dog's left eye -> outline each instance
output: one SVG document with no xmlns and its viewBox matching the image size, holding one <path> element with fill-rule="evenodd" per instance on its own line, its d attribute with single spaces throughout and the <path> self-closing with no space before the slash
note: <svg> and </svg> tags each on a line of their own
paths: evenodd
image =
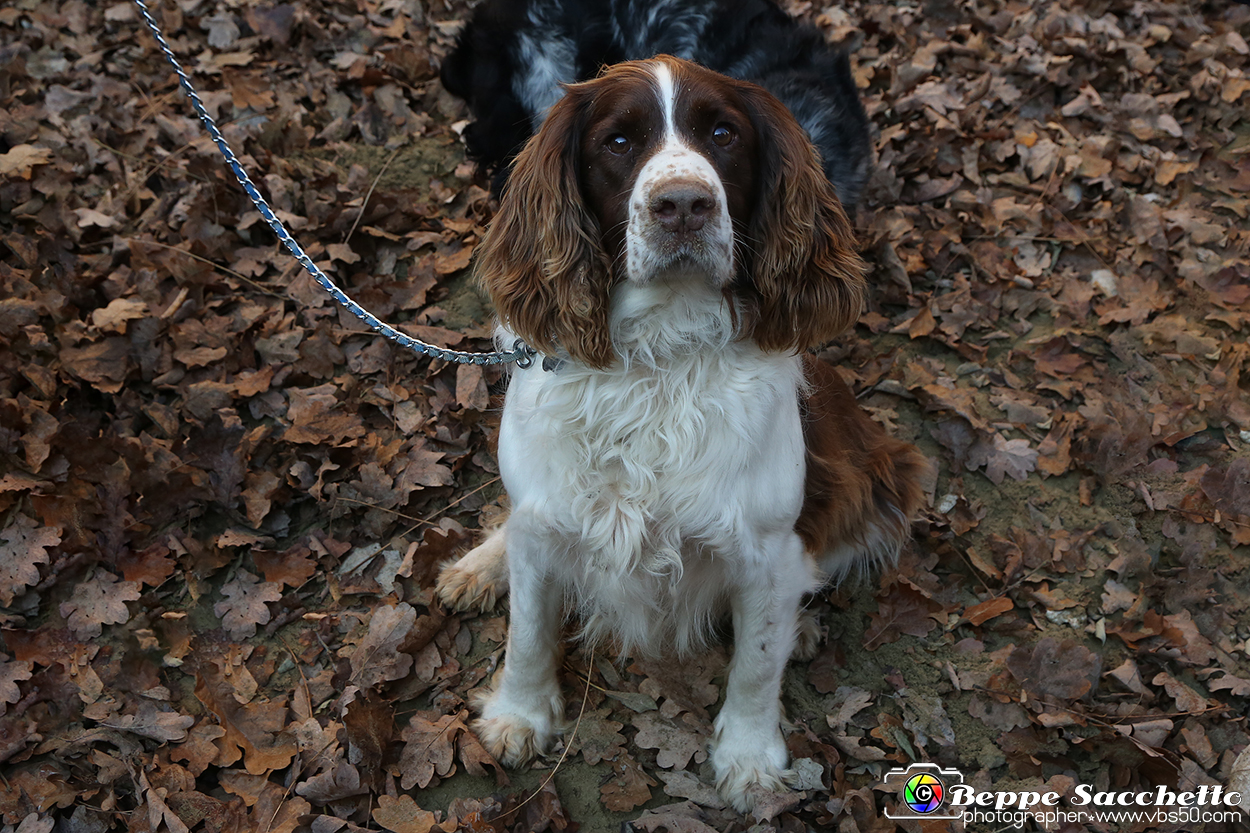
<svg viewBox="0 0 1250 833">
<path fill-rule="evenodd" d="M 711 135 L 714 143 L 721 147 L 727 147 L 735 140 L 736 134 L 730 126 L 721 123 L 714 128 Z"/>
</svg>

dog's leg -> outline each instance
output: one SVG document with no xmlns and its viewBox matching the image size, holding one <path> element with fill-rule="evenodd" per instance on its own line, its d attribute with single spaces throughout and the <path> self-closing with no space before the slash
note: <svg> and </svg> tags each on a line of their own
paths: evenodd
<svg viewBox="0 0 1250 833">
<path fill-rule="evenodd" d="M 511 592 L 509 633 L 504 665 L 496 688 L 481 700 L 481 716 L 472 726 L 490 753 L 507 766 L 522 764 L 547 749 L 558 730 L 563 713 L 563 703 L 557 676 L 561 630 L 561 590 L 553 585 L 544 567 L 543 554 L 549 549 L 545 537 L 528 529 L 513 516 L 509 524 L 507 558 Z"/>
<path fill-rule="evenodd" d="M 491 532 L 483 542 L 456 561 L 446 565 L 440 570 L 436 583 L 436 591 L 440 599 L 447 608 L 457 611 L 487 611 L 494 606 L 498 598 L 508 594 L 508 569 L 505 542 L 505 525 L 500 525 Z"/>
<path fill-rule="evenodd" d="M 795 644 L 799 607 L 803 593 L 811 589 L 813 579 L 799 537 L 791 532 L 770 536 L 761 541 L 760 552 L 751 556 L 731 599 L 735 649 L 730 667 L 725 704 L 716 719 L 712 757 L 719 793 L 740 812 L 748 812 L 756 800 L 750 788 L 758 786 L 770 791 L 783 790 L 793 774 L 786 769 L 788 756 L 780 728 L 780 687 L 783 670 Z"/>
</svg>

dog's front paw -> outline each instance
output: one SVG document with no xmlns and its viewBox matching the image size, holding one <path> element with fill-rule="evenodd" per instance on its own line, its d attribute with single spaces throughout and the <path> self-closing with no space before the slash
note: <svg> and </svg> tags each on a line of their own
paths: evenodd
<svg viewBox="0 0 1250 833">
<path fill-rule="evenodd" d="M 723 729 L 718 731 L 711 757 L 716 777 L 716 790 L 736 811 L 746 814 L 751 812 L 760 798 L 769 793 L 788 791 L 795 781 L 795 773 L 786 767 L 788 757 L 779 731 L 775 729 L 771 738 L 755 737 L 753 732 L 744 732 L 733 735 Z"/>
<path fill-rule="evenodd" d="M 498 694 L 486 695 L 481 704 L 481 717 L 472 723 L 471 727 L 491 755 L 508 767 L 517 767 L 546 752 L 557 734 L 559 720 L 562 714 L 562 706 L 557 695 L 526 707 L 518 703 L 509 702 Z"/>
<path fill-rule="evenodd" d="M 442 567 L 436 581 L 436 593 L 446 608 L 456 611 L 487 611 L 494 607 L 498 598 L 508 593 L 508 578 L 505 540 L 502 527 L 488 536 L 485 541 L 458 560 Z"/>
</svg>

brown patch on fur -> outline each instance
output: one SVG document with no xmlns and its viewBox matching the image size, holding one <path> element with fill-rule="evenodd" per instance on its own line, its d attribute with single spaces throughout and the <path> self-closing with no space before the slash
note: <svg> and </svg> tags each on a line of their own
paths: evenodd
<svg viewBox="0 0 1250 833">
<path fill-rule="evenodd" d="M 753 336 L 762 349 L 798 352 L 823 344 L 853 324 L 860 314 L 866 289 L 863 262 L 857 254 L 853 230 L 832 185 L 826 179 L 814 146 L 784 105 L 764 89 L 744 83 L 741 92 L 749 105 L 760 146 L 760 185 L 750 234 L 754 251 L 752 279 L 758 310 Z"/>
<path fill-rule="evenodd" d="M 502 322 L 538 351 L 552 356 L 562 349 L 576 361 L 600 369 L 614 361 L 608 326 L 608 315 L 611 266 L 600 245 L 598 223 L 585 206 L 578 178 L 579 144 L 589 99 L 589 83 L 568 86 L 566 95 L 552 109 L 544 125 L 519 154 L 500 208 L 477 251 L 477 276 L 490 295 Z"/>
<path fill-rule="evenodd" d="M 900 544 L 908 536 L 910 518 L 919 510 L 923 496 L 920 483 L 930 463 L 914 446 L 891 436 L 859 407 L 850 388 L 835 369 L 811 355 L 803 356 L 804 374 L 812 388 L 803 408 L 803 429 L 807 455 L 805 499 L 796 528 L 808 551 L 819 556 L 840 543 L 862 541 L 874 523 Z"/>
</svg>

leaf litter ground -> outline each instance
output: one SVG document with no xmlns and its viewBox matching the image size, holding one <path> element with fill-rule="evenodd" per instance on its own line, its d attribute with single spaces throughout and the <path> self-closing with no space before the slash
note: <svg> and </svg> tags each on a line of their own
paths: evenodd
<svg viewBox="0 0 1250 833">
<path fill-rule="evenodd" d="M 785 698 L 802 791 L 763 799 L 757 819 L 734 818 L 710 789 L 705 744 L 724 684 L 725 646 L 683 665 L 569 652 L 564 673 L 572 721 L 585 694 L 579 730 L 553 780 L 546 780 L 562 749 L 530 771 L 503 772 L 471 734 L 469 702 L 501 660 L 507 603 L 481 616 L 451 616 L 431 600 L 433 572 L 504 511 L 491 447 L 500 373 L 419 360 L 364 332 L 282 254 L 216 155 L 128 3 L 16 2 L 0 13 L 0 459 L 0 823 L 4 830 L 512 830 L 781 831 L 894 829 L 883 773 L 918 759 L 958 768 L 978 787 L 1147 789 L 1246 780 L 1250 681 L 1250 233 L 1246 232 L 1250 181 L 1250 7 L 1224 3 L 1108 2 L 794 5 L 792 9 L 856 48 L 856 75 L 875 124 L 878 166 L 857 221 L 874 292 L 857 328 L 826 350 L 877 420 L 923 448 L 937 465 L 929 505 L 897 570 L 828 592 L 813 602 L 829 639 L 819 656 L 786 672 Z M 244 163 L 300 240 L 370 310 L 428 340 L 464 349 L 488 347 L 489 317 L 466 272 L 493 205 L 456 139 L 466 110 L 438 87 L 435 70 L 466 14 L 463 4 L 248 5 L 191 1 L 161 4 L 157 14 Z"/>
</svg>

